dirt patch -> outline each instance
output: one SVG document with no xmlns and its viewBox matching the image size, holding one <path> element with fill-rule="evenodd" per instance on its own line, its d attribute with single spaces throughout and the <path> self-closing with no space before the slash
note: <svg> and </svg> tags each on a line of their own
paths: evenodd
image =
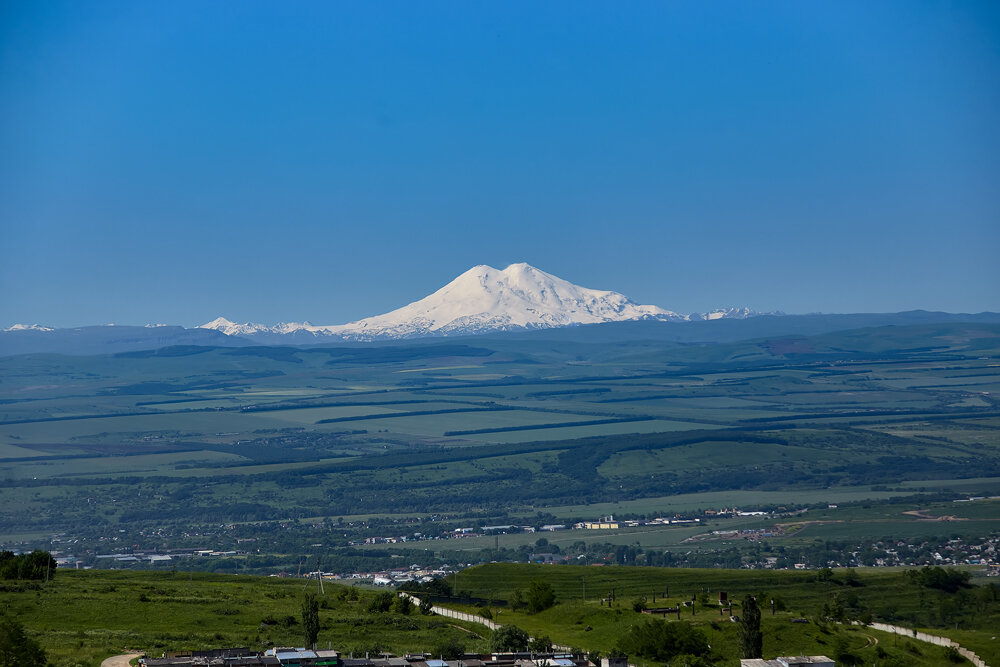
<svg viewBox="0 0 1000 667">
<path fill-rule="evenodd" d="M 928 514 L 925 510 L 911 510 L 902 512 L 902 514 L 916 517 L 919 521 L 966 521 L 968 519 L 951 515 L 944 515 L 936 516 Z"/>
</svg>

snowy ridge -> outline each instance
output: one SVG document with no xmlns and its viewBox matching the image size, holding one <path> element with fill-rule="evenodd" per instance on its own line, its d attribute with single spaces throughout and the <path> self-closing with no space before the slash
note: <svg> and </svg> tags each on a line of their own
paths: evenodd
<svg viewBox="0 0 1000 667">
<path fill-rule="evenodd" d="M 236 323 L 222 317 L 200 326 L 234 336 L 249 336 L 268 334 L 291 334 L 334 337 L 346 340 L 396 339 L 425 336 L 466 335 L 492 332 L 639 320 L 680 321 L 750 317 L 757 314 L 745 308 L 719 309 L 706 314 L 683 315 L 655 306 L 637 304 L 618 292 L 588 289 L 571 283 L 524 263 L 518 263 L 501 270 L 485 265 L 475 266 L 429 296 L 387 313 L 340 325 L 318 326 L 308 323 L 282 323 L 272 327 L 254 323 Z"/>
<path fill-rule="evenodd" d="M 23 324 L 15 324 L 11 327 L 0 330 L 4 332 L 25 331 L 42 331 L 47 332 L 54 331 L 54 328 L 43 326 L 36 323 L 31 325 Z"/>
</svg>

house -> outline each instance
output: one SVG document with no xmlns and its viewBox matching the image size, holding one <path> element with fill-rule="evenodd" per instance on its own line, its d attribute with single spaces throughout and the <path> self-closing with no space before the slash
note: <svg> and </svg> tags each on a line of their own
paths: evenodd
<svg viewBox="0 0 1000 667">
<path fill-rule="evenodd" d="M 550 553 L 532 553 L 529 558 L 529 562 L 536 563 L 551 564 L 564 561 L 568 559 L 567 556 Z"/>
<path fill-rule="evenodd" d="M 301 648 L 271 648 L 264 652 L 264 658 L 275 658 L 282 667 L 293 667 L 320 666 L 341 667 L 342 663 L 339 652 L 334 650 L 312 650 Z"/>
<path fill-rule="evenodd" d="M 743 667 L 835 667 L 835 662 L 830 657 L 822 656 L 807 656 L 779 657 L 773 660 L 755 659 L 741 659 L 740 666 Z"/>
</svg>

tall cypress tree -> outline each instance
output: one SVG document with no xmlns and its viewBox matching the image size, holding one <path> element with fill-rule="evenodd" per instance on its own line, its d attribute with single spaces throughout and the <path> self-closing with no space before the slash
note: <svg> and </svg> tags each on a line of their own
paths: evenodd
<svg viewBox="0 0 1000 667">
<path fill-rule="evenodd" d="M 763 639 L 761 631 L 761 613 L 754 596 L 747 595 L 743 600 L 740 621 L 738 625 L 738 633 L 742 658 L 762 658 L 762 647 Z"/>
<path fill-rule="evenodd" d="M 302 623 L 306 648 L 312 648 L 316 644 L 320 626 L 318 610 L 318 602 L 314 594 L 307 593 L 302 605 Z"/>
</svg>

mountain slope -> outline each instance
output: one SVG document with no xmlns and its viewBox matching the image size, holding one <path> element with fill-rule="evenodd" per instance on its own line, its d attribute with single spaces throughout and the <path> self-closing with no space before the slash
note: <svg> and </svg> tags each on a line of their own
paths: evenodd
<svg viewBox="0 0 1000 667">
<path fill-rule="evenodd" d="M 682 316 L 655 306 L 637 304 L 617 292 L 594 290 L 580 287 L 526 264 L 513 264 L 502 271 L 483 265 L 474 267 L 429 296 L 394 311 L 348 324 L 321 328 L 324 332 L 351 338 L 384 337 L 399 338 L 423 335 L 465 334 L 519 329 L 548 328 L 572 325 L 647 319 L 668 320 L 684 320 Z"/>
<path fill-rule="evenodd" d="M 231 335 L 261 337 L 273 334 L 310 333 L 315 336 L 332 336 L 347 340 L 399 339 L 421 336 L 468 335 L 492 332 L 552 328 L 576 325 L 643 320 L 678 321 L 725 318 L 744 318 L 754 314 L 746 309 L 724 309 L 688 317 L 656 306 L 637 304 L 618 292 L 588 289 L 569 282 L 524 263 L 517 263 L 500 270 L 484 265 L 475 266 L 429 296 L 390 312 L 343 325 L 318 326 L 307 323 L 288 323 L 270 327 L 252 323 L 238 324 L 221 317 L 201 326 Z"/>
</svg>

